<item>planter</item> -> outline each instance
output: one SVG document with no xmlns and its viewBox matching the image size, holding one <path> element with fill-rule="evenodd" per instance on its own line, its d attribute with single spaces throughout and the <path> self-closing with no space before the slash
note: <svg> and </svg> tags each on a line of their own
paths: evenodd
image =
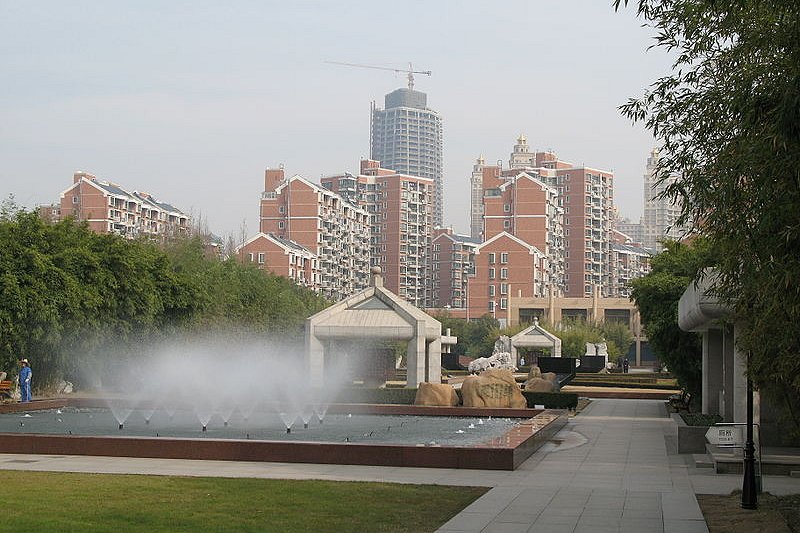
<svg viewBox="0 0 800 533">
<path fill-rule="evenodd" d="M 706 440 L 705 435 L 711 426 L 688 426 L 677 412 L 670 415 L 677 426 L 677 446 L 679 454 L 706 454 Z"/>
</svg>

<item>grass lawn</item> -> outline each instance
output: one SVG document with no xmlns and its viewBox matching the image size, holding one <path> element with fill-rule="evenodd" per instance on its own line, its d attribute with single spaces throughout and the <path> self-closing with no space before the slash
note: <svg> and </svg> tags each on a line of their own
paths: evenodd
<svg viewBox="0 0 800 533">
<path fill-rule="evenodd" d="M 145 531 L 196 532 L 201 531 L 226 532 L 269 531 L 292 532 L 325 531 L 416 532 L 433 531 L 489 489 L 482 487 L 456 487 L 356 482 L 177 477 L 157 476 L 60 473 L 0 470 L 0 529 L 5 531 L 46 532 L 130 532 Z"/>
</svg>

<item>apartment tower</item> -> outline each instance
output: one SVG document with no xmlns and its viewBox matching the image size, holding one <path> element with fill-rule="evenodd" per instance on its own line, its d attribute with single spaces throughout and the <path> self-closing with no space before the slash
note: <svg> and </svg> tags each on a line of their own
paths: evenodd
<svg viewBox="0 0 800 533">
<path fill-rule="evenodd" d="M 427 97 L 426 93 L 407 88 L 400 88 L 386 95 L 384 109 L 372 105 L 370 145 L 370 159 L 380 161 L 382 167 L 401 174 L 429 179 L 433 182 L 433 203 L 432 224 L 438 227 L 443 225 L 443 209 L 442 120 L 437 112 L 427 107 Z"/>
<path fill-rule="evenodd" d="M 361 160 L 359 175 L 347 174 L 322 178 L 321 185 L 364 209 L 369 215 L 370 242 L 369 247 L 372 266 L 381 266 L 385 286 L 416 307 L 429 307 L 434 293 L 430 290 L 433 281 L 429 278 L 429 255 L 432 236 L 432 210 L 435 187 L 432 179 L 404 174 L 383 167 L 377 160 Z"/>
<path fill-rule="evenodd" d="M 680 205 L 672 203 L 669 199 L 659 197 L 667 187 L 677 179 L 677 175 L 671 175 L 665 180 L 659 183 L 656 174 L 658 162 L 660 157 L 658 149 L 653 148 L 647 160 L 646 170 L 644 176 L 644 192 L 643 215 L 641 220 L 642 230 L 642 244 L 646 247 L 660 250 L 664 247 L 659 242 L 664 239 L 678 240 L 683 235 L 684 229 L 676 225 L 676 221 L 680 213 Z"/>
<path fill-rule="evenodd" d="M 313 278 L 306 282 L 326 297 L 336 301 L 366 288 L 369 283 L 370 249 L 370 216 L 368 212 L 335 192 L 315 184 L 300 176 L 285 177 L 282 168 L 265 170 L 265 185 L 260 204 L 260 233 L 280 237 L 283 244 L 297 245 L 311 252 Z M 247 253 L 259 253 L 248 247 Z M 262 239 L 266 245 L 270 239 Z"/>
</svg>

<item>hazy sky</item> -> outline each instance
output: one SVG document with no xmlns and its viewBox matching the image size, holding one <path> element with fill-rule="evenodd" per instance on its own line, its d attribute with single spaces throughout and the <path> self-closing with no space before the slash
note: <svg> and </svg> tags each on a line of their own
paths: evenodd
<svg viewBox="0 0 800 533">
<path fill-rule="evenodd" d="M 71 183 L 74 170 L 84 170 L 128 188 L 145 191 L 188 212 L 201 213 L 218 236 L 238 235 L 244 221 L 250 234 L 258 230 L 258 209 L 264 169 L 284 164 L 287 172 L 312 178 L 358 169 L 358 160 L 369 155 L 369 103 L 406 84 L 405 76 L 390 72 L 325 64 L 329 60 L 404 68 L 410 60 L 416 69 L 433 71 L 433 77 L 418 76 L 416 88 L 428 94 L 428 105 L 440 113 L 444 122 L 445 222 L 462 232 L 469 232 L 469 178 L 475 158 L 482 153 L 488 162 L 506 161 L 518 134 L 524 131 L 532 148 L 555 150 L 562 159 L 616 172 L 616 201 L 623 215 L 639 220 L 642 200 L 642 176 L 653 137 L 618 114 L 617 106 L 640 94 L 655 78 L 667 72 L 670 64 L 661 51 L 648 51 L 650 32 L 635 19 L 633 7 L 616 14 L 609 0 L 589 0 L 342 2 L 22 1 L 0 0 L 0 194 L 28 207 L 54 202 Z"/>
</svg>

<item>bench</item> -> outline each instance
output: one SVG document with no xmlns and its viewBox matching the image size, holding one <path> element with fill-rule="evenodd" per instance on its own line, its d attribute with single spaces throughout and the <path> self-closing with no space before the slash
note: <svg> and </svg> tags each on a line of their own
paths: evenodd
<svg viewBox="0 0 800 533">
<path fill-rule="evenodd" d="M 3 380 L 5 381 L 0 381 L 0 398 L 11 398 L 13 394 L 14 387 L 13 386 L 13 381 L 7 380 Z"/>
<path fill-rule="evenodd" d="M 677 413 L 681 410 L 685 410 L 689 413 L 692 411 L 690 406 L 692 398 L 692 394 L 684 389 L 685 390 L 681 390 L 680 394 L 671 395 L 669 399 L 669 404 Z"/>
</svg>

